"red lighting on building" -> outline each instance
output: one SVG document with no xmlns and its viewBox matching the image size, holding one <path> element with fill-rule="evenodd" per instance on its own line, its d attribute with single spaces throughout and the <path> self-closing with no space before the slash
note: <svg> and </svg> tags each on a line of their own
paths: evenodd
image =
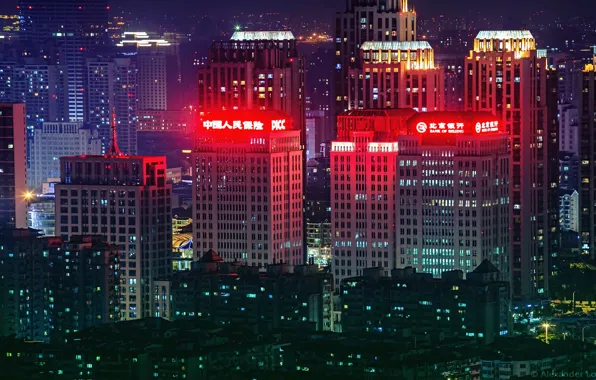
<svg viewBox="0 0 596 380">
<path fill-rule="evenodd" d="M 476 112 L 472 113 L 466 112 L 431 112 L 427 113 L 421 113 L 417 114 L 408 121 L 409 134 L 434 135 L 466 135 L 470 136 L 474 135 L 495 134 L 501 132 L 500 128 L 501 124 L 492 114 L 485 112 Z"/>
<path fill-rule="evenodd" d="M 200 120 L 199 126 L 199 130 L 206 131 L 220 131 L 228 133 L 232 132 L 247 131 L 275 132 L 282 131 L 293 130 L 291 118 L 283 112 L 275 111 L 255 111 L 251 112 L 241 111 L 220 111 L 208 113 Z"/>
</svg>

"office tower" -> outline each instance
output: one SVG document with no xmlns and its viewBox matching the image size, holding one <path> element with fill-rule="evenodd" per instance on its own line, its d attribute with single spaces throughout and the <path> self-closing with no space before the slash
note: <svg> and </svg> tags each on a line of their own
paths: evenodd
<svg viewBox="0 0 596 380">
<path fill-rule="evenodd" d="M 563 190 L 571 189 L 572 190 L 579 190 L 579 172 L 580 164 L 579 155 L 568 152 L 560 151 L 559 156 L 559 183 L 558 187 Z"/>
<path fill-rule="evenodd" d="M 336 16 L 335 38 L 336 54 L 334 83 L 335 81 L 335 111 L 340 113 L 349 109 L 348 100 L 349 87 L 347 81 L 349 70 L 361 67 L 361 59 L 360 48 L 367 41 L 416 41 L 416 13 L 408 5 L 408 0 L 347 0 L 345 12 L 338 12 Z"/>
<path fill-rule="evenodd" d="M 547 108 L 547 149 L 548 153 L 547 166 L 547 197 L 549 225 L 548 223 L 549 233 L 547 242 L 549 246 L 550 257 L 558 257 L 560 252 L 561 242 L 559 195 L 560 163 L 559 159 L 560 155 L 559 143 L 560 139 L 558 104 L 558 73 L 556 69 L 549 68 L 546 75 L 546 98 L 545 100 Z"/>
<path fill-rule="evenodd" d="M 258 267 L 252 267 L 242 263 L 227 263 L 212 250 L 208 250 L 195 264 L 191 270 L 174 274 L 172 279 L 161 284 L 159 291 L 164 290 L 165 299 L 170 301 L 165 310 L 169 311 L 170 320 L 197 319 L 210 321 L 220 326 L 238 323 L 255 327 L 258 331 L 263 333 L 279 328 L 309 331 L 329 331 L 331 322 L 331 293 L 332 277 L 330 273 L 320 272 L 315 265 L 296 265 L 291 272 L 288 264 L 270 264 L 265 272 L 260 272 Z"/>
<path fill-rule="evenodd" d="M 60 163 L 59 158 L 63 156 L 84 155 L 98 155 L 102 154 L 101 142 L 98 137 L 97 132 L 80 123 L 58 122 L 44 122 L 42 126 L 33 129 L 33 137 L 30 141 L 29 150 L 30 155 L 29 166 L 27 173 L 27 182 L 29 189 L 38 191 L 42 189 L 42 184 L 46 182 L 50 179 L 55 179 L 60 177 Z"/>
<path fill-rule="evenodd" d="M 331 193 L 332 265 L 336 289 L 338 289 L 342 279 L 362 275 L 362 269 L 375 266 L 384 266 L 386 276 L 391 269 L 397 267 L 395 251 L 395 210 L 396 204 L 395 181 L 397 157 L 398 153 L 396 135 L 406 130 L 406 121 L 416 112 L 410 109 L 354 110 L 341 114 L 338 118 L 338 140 L 332 142 L 330 157 L 331 181 Z"/>
<path fill-rule="evenodd" d="M 551 153 L 558 157 L 558 152 L 549 152 L 552 147 L 550 135 L 556 132 L 547 111 L 547 106 L 551 98 L 547 88 L 552 81 L 547 81 L 547 59 L 538 54 L 533 36 L 529 31 L 480 31 L 474 41 L 474 48 L 466 60 L 465 66 L 466 78 L 465 106 L 467 110 L 492 112 L 510 135 L 511 145 L 510 176 L 511 220 L 511 262 L 512 292 L 516 299 L 533 299 L 547 296 L 552 261 L 551 240 L 556 241 L 556 231 L 551 234 L 551 219 L 550 210 L 558 211 L 558 205 L 549 204 L 553 201 L 549 191 L 551 176 L 548 166 Z"/>
<path fill-rule="evenodd" d="M 594 258 L 596 246 L 596 188 L 595 184 L 596 162 L 596 121 L 594 117 L 596 113 L 596 65 L 585 65 L 584 69 L 580 72 L 579 77 L 580 87 L 578 93 L 578 99 L 580 144 L 579 148 L 580 156 L 580 182 L 579 186 L 580 202 L 580 226 L 581 254 Z"/>
<path fill-rule="evenodd" d="M 290 117 L 278 111 L 222 111 L 207 114 L 203 119 L 196 135 L 193 157 L 193 214 L 194 226 L 193 237 L 194 259 L 198 260 L 206 250 L 213 249 L 226 261 L 243 261 L 252 266 L 264 267 L 270 264 L 282 262 L 291 265 L 303 265 L 303 213 L 302 209 L 303 189 L 303 152 L 300 146 L 300 130 L 293 125 Z"/>
<path fill-rule="evenodd" d="M 0 103 L 0 153 L 2 157 L 0 164 L 0 227 L 23 228 L 27 227 L 26 215 L 27 211 L 27 199 L 29 195 L 27 186 L 26 142 L 25 105 L 13 103 Z"/>
<path fill-rule="evenodd" d="M 59 183 L 55 185 L 56 203 L 56 234 L 66 239 L 74 235 L 85 234 L 99 234 L 107 237 L 109 243 L 118 247 L 120 255 L 120 307 L 123 319 L 133 319 L 153 316 L 152 282 L 156 278 L 167 275 L 171 269 L 170 258 L 172 247 L 171 214 L 171 185 L 166 183 L 166 166 L 165 157 L 138 156 L 126 156 L 119 151 L 116 140 L 116 127 L 112 124 L 112 145 L 105 156 L 72 156 L 60 158 L 61 177 Z"/>
<path fill-rule="evenodd" d="M 304 205 L 304 221 L 306 225 L 306 234 L 307 258 L 308 262 L 316 264 L 320 266 L 329 266 L 331 258 L 331 205 L 330 198 L 331 188 L 330 157 L 321 155 L 315 159 L 308 160 L 307 165 L 307 178 L 306 193 Z"/>
<path fill-rule="evenodd" d="M 579 154 L 579 112 L 577 108 L 567 103 L 558 104 L 559 122 L 559 150 L 576 154 Z"/>
<path fill-rule="evenodd" d="M 102 155 L 110 148 L 110 127 L 113 113 L 116 113 L 117 131 L 119 139 L 118 143 L 124 154 L 135 155 L 137 151 L 136 127 L 138 118 L 137 103 L 138 74 L 136 64 L 129 58 L 121 58 L 109 59 L 96 58 L 87 60 L 86 84 L 87 92 L 86 96 L 87 110 L 87 121 L 92 129 L 96 129 L 102 144 Z"/>
<path fill-rule="evenodd" d="M 395 227 L 396 267 L 414 267 L 418 272 L 429 273 L 438 278 L 445 271 L 460 270 L 464 273 L 472 272 L 483 260 L 489 260 L 500 272 L 501 280 L 509 281 L 510 236 L 509 231 L 510 215 L 509 206 L 509 154 L 507 134 L 499 130 L 500 122 L 488 112 L 438 112 L 416 115 L 408 120 L 408 134 L 397 136 L 398 152 L 395 185 L 396 204 Z"/>
<path fill-rule="evenodd" d="M 442 68 L 435 67 L 433 50 L 427 41 L 367 41 L 362 44 L 360 50 L 362 54 L 359 67 L 348 70 L 348 109 L 408 108 L 412 108 L 418 111 L 442 111 L 444 107 L 444 73 Z"/>
<path fill-rule="evenodd" d="M 27 218 L 28 228 L 35 230 L 39 233 L 40 236 L 55 236 L 55 197 L 53 192 L 50 194 L 39 194 L 30 200 L 27 213 Z"/>
<path fill-rule="evenodd" d="M 115 284 L 117 268 L 117 252 L 109 246 L 98 236 L 75 236 L 69 241 L 64 241 L 59 238 L 39 238 L 36 232 L 28 229 L 5 229 L 0 232 L 0 295 L 4 307 L 0 309 L 0 328 L 3 335 L 15 334 L 17 338 L 40 341 L 46 341 L 86 328 L 118 320 L 116 307 L 118 300 Z"/>
<path fill-rule="evenodd" d="M 462 270 L 446 271 L 438 278 L 427 273 L 417 273 L 414 268 L 395 269 L 391 271 L 391 277 L 383 276 L 377 267 L 364 270 L 363 276 L 345 279 L 342 283 L 341 291 L 342 328 L 344 333 L 371 334 L 397 338 L 407 333 L 412 341 L 427 339 L 472 339 L 479 343 L 488 344 L 503 335 L 508 335 L 511 329 L 510 320 L 510 292 L 508 282 L 502 281 L 498 269 L 486 259 L 474 271 L 467 273 L 464 280 Z"/>
<path fill-rule="evenodd" d="M 446 111 L 464 111 L 464 64 L 465 58 L 460 54 L 435 54 L 435 62 L 436 66 L 442 68 L 444 72 L 444 102 Z"/>
<path fill-rule="evenodd" d="M 198 111 L 203 112 L 214 110 L 270 110 L 283 111 L 290 116 L 296 129 L 301 131 L 301 144 L 305 146 L 305 102 L 303 61 L 297 52 L 296 41 L 292 33 L 285 31 L 266 31 L 262 32 L 235 32 L 229 41 L 215 41 L 210 48 L 209 61 L 206 67 L 199 68 L 198 81 L 199 92 Z"/>
</svg>

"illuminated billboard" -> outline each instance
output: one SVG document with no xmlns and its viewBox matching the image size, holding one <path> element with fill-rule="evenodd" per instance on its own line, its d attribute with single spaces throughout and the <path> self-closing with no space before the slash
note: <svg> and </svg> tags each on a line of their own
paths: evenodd
<svg viewBox="0 0 596 380">
<path fill-rule="evenodd" d="M 231 132 L 250 131 L 275 132 L 280 131 L 293 130 L 290 117 L 283 113 L 278 111 L 219 111 L 217 112 L 208 113 L 202 117 L 199 125 L 199 129 L 205 132 L 212 131 L 227 131 Z"/>
<path fill-rule="evenodd" d="M 475 135 L 492 134 L 501 132 L 501 124 L 492 114 L 485 112 L 430 112 L 426 113 L 421 113 L 417 114 L 408 121 L 410 133 L 425 135 Z"/>
</svg>

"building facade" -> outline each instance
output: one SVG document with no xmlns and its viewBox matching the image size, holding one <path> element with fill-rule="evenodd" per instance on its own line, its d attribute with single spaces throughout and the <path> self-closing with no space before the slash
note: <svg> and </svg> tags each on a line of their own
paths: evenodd
<svg viewBox="0 0 596 380">
<path fill-rule="evenodd" d="M 580 205 L 580 226 L 581 254 L 591 257 L 595 257 L 596 247 L 596 185 L 595 181 L 596 165 L 596 121 L 594 117 L 596 110 L 596 61 L 594 65 L 586 65 L 583 71 L 580 72 L 580 91 L 578 91 L 578 98 L 580 141 L 579 152 L 580 150 L 580 181 L 579 185 Z"/>
<path fill-rule="evenodd" d="M 244 261 L 253 266 L 264 267 L 270 264 L 282 262 L 291 265 L 299 265 L 304 263 L 303 246 L 303 151 L 300 145 L 300 130 L 293 129 L 291 119 L 283 113 L 274 111 L 255 112 L 223 111 L 206 115 L 196 136 L 193 157 L 193 207 L 194 233 L 193 242 L 196 261 L 207 249 L 216 249 L 225 261 Z"/>
<path fill-rule="evenodd" d="M 360 48 L 366 41 L 416 41 L 416 12 L 408 4 L 408 0 L 348 0 L 344 11 L 336 13 L 335 40 L 335 73 L 334 77 L 335 89 L 335 110 L 337 114 L 349 110 L 349 95 L 350 89 L 347 81 L 350 69 L 357 69 L 361 67 L 361 55 Z"/>
<path fill-rule="evenodd" d="M 348 109 L 408 108 L 423 112 L 430 111 L 442 111 L 444 107 L 444 89 L 445 75 L 443 69 L 435 66 L 434 61 L 434 53 L 429 43 L 425 41 L 366 41 L 360 47 L 361 58 L 359 67 L 348 70 Z"/>
<path fill-rule="evenodd" d="M 96 132 L 80 123 L 56 122 L 45 122 L 41 127 L 33 129 L 33 139 L 30 140 L 29 149 L 29 154 L 30 158 L 27 176 L 28 187 L 33 190 L 40 190 L 44 182 L 48 182 L 48 179 L 55 179 L 60 177 L 60 163 L 59 158 L 63 156 L 82 155 L 100 155 L 102 152 L 102 145 Z"/>
<path fill-rule="evenodd" d="M 557 231 L 551 231 L 551 210 L 559 211 L 556 204 L 558 196 L 549 197 L 550 175 L 548 170 L 549 156 L 558 157 L 558 152 L 551 152 L 550 134 L 558 132 L 558 126 L 551 125 L 547 108 L 547 74 L 548 68 L 546 58 L 538 54 L 534 37 L 527 31 L 480 31 L 474 41 L 474 48 L 465 62 L 465 110 L 490 112 L 498 119 L 511 138 L 510 182 L 512 291 L 517 299 L 525 299 L 547 297 L 552 261 L 552 240 L 557 240 Z"/>
<path fill-rule="evenodd" d="M 29 194 L 27 186 L 26 143 L 25 105 L 13 103 L 0 103 L 0 153 L 2 157 L 0 165 L 0 227 L 26 228 L 27 200 Z"/>
<path fill-rule="evenodd" d="M 119 284 L 121 317 L 126 320 L 153 316 L 151 291 L 153 279 L 167 275 L 171 270 L 172 233 L 171 226 L 171 184 L 166 183 L 166 166 L 165 157 L 138 156 L 126 156 L 120 153 L 114 141 L 110 152 L 103 156 L 69 156 L 60 158 L 61 175 L 59 183 L 55 185 L 56 203 L 56 235 L 66 239 L 74 235 L 87 234 L 100 234 L 106 236 L 109 243 L 118 247 L 120 258 Z"/>
</svg>

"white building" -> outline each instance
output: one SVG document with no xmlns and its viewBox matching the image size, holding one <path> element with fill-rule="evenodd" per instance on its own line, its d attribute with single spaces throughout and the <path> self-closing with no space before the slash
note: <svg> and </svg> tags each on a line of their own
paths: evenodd
<svg viewBox="0 0 596 380">
<path fill-rule="evenodd" d="M 561 231 L 572 231 L 579 232 L 579 194 L 576 190 L 572 189 L 570 190 L 561 190 L 560 195 L 560 221 Z"/>
<path fill-rule="evenodd" d="M 39 190 L 44 182 L 48 182 L 48 179 L 60 177 L 60 157 L 78 155 L 97 155 L 101 154 L 101 143 L 96 134 L 90 128 L 84 127 L 83 123 L 57 122 L 45 122 L 41 128 L 35 128 L 33 132 L 33 139 L 31 139 L 29 148 L 30 158 L 29 167 L 27 173 L 27 181 L 29 189 L 35 190 Z"/>
<path fill-rule="evenodd" d="M 300 265 L 304 263 L 303 240 L 303 153 L 300 147 L 300 131 L 291 129 L 289 116 L 277 111 L 256 111 L 252 112 L 224 111 L 207 115 L 199 127 L 193 159 L 193 230 L 194 260 L 199 260 L 206 251 L 213 248 L 226 261 L 241 261 L 253 266 L 263 267 L 282 262 L 291 265 Z"/>
</svg>

